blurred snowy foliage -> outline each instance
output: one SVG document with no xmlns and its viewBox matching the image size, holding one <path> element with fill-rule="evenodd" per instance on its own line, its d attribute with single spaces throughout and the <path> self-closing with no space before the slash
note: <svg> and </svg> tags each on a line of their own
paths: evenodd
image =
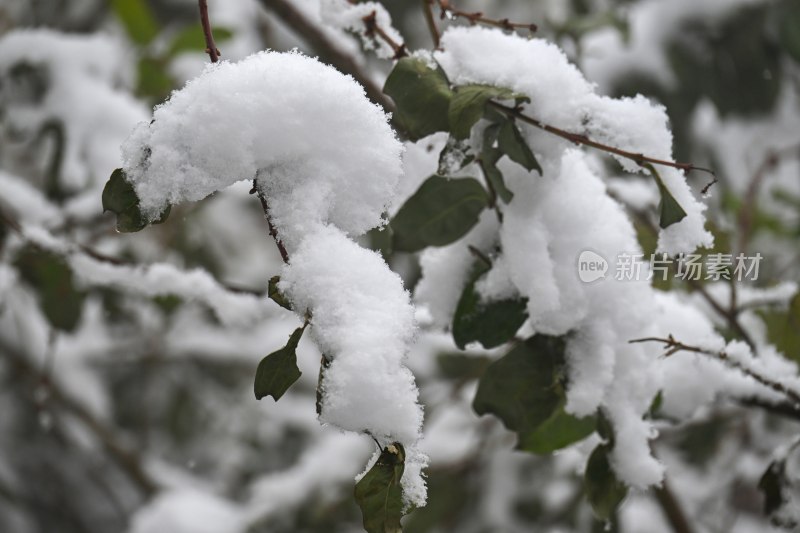
<svg viewBox="0 0 800 533">
<path fill-rule="evenodd" d="M 362 532 L 357 496 L 381 474 L 404 473 L 386 492 L 414 509 L 402 519 L 404 532 L 755 532 L 793 530 L 800 522 L 800 375 L 800 7 L 796 0 L 458 0 L 441 19 L 438 1 L 430 4 L 443 41 L 435 51 L 424 17 L 425 2 L 347 2 L 343 0 L 209 0 L 210 17 L 224 64 L 209 66 L 195 0 L 4 0 L 0 7 L 0 532 L 165 533 Z M 609 258 L 619 253 L 762 254 L 756 281 L 649 279 L 581 283 L 574 268 L 584 248 Z M 714 168 L 719 181 L 706 191 L 709 175 L 659 166 L 657 176 L 632 160 L 577 146 L 521 120 L 483 109 L 456 135 L 459 109 L 476 109 L 461 91 L 513 106 L 545 123 L 633 153 Z M 253 398 L 253 381 L 261 359 L 282 347 L 307 319 L 310 323 L 295 349 L 300 377 L 277 401 Z M 170 208 L 168 220 L 135 233 L 116 233 L 117 217 L 103 211 L 103 188 L 115 168 L 124 168 L 142 227 Z M 427 116 L 413 116 L 397 87 L 409 88 L 409 71 L 428 82 Z M 483 17 L 538 25 L 538 33 L 469 23 L 479 10 Z M 269 198 L 271 219 L 291 258 L 285 266 L 256 196 Z M 700 350 L 666 352 L 659 343 L 629 343 L 633 338 L 669 337 Z M 685 216 L 664 223 L 664 199 L 676 201 Z M 444 224 L 425 219 L 458 204 L 457 217 Z M 411 55 L 397 63 L 391 41 L 403 44 Z M 405 469 L 378 471 L 399 457 Z M 439 168 L 452 179 L 430 178 Z"/>
</svg>

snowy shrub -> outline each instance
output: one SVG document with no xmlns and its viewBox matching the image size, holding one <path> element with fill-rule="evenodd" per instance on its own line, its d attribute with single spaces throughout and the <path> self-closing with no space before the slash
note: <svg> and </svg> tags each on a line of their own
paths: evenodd
<svg viewBox="0 0 800 533">
<path fill-rule="evenodd" d="M 754 531 L 798 527 L 800 498 L 796 423 L 800 416 L 800 301 L 796 252 L 800 229 L 800 11 L 792 1 L 662 2 L 651 0 L 487 4 L 428 0 L 409 6 L 339 0 L 192 2 L 125 0 L 100 16 L 75 8 L 63 25 L 100 20 L 118 36 L 14 28 L 0 38 L 0 353 L 0 377 L 14 394 L 0 438 L 0 530 L 158 532 L 365 531 Z M 0 13 L 20 27 L 36 14 L 14 4 Z M 52 495 L 25 484 L 48 476 L 55 471 Z"/>
</svg>

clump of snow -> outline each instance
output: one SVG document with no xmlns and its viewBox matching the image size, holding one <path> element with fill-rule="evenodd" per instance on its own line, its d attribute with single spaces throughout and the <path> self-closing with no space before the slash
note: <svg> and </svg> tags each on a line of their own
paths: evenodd
<svg viewBox="0 0 800 533">
<path fill-rule="evenodd" d="M 414 311 L 400 278 L 388 268 L 379 254 L 362 248 L 334 227 L 323 227 L 306 237 L 301 245 L 293 254 L 282 275 L 281 288 L 289 297 L 298 313 L 308 309 L 312 314 L 312 331 L 322 352 L 330 361 L 330 366 L 324 370 L 322 385 L 323 398 L 321 420 L 347 430 L 368 433 L 386 443 L 397 441 L 405 446 L 408 458 L 416 458 L 415 444 L 420 437 L 423 411 L 416 400 L 418 393 L 412 373 L 403 365 L 414 331 Z M 403 487 L 406 498 L 412 497 L 413 483 L 422 483 L 418 471 L 413 479 L 408 463 Z M 410 501 L 416 505 L 424 502 L 424 484 L 421 495 Z"/>
<path fill-rule="evenodd" d="M 428 308 L 436 325 L 448 325 L 474 259 L 466 246 L 471 245 L 495 257 L 493 268 L 477 287 L 485 300 L 518 294 L 528 298 L 528 323 L 523 327 L 532 334 L 567 335 L 567 411 L 581 417 L 601 409 L 609 417 L 618 438 L 610 459 L 620 479 L 640 489 L 661 481 L 664 468 L 651 454 L 649 441 L 657 434 L 651 422 L 642 417 L 663 385 L 658 357 L 660 347 L 628 343 L 656 327 L 661 312 L 645 266 L 636 280 L 616 279 L 613 263 L 618 254 L 642 254 L 634 227 L 621 205 L 609 195 L 601 175 L 602 167 L 591 164 L 594 157 L 547 133 L 518 123 L 544 169 L 541 177 L 504 158 L 498 164 L 514 197 L 507 205 L 501 204 L 502 225 L 492 211 L 485 212 L 480 224 L 462 240 L 443 248 L 428 250 L 421 255 L 422 275 L 414 297 Z M 549 124 L 631 152 L 670 160 L 672 139 L 665 110 L 643 98 L 614 99 L 599 95 L 556 45 L 475 27 L 450 29 L 442 36 L 442 49 L 434 55 L 454 84 L 484 83 L 508 88 L 532 98 L 524 112 Z M 676 169 L 658 168 L 665 185 L 688 213 L 682 221 L 660 232 L 659 249 L 673 253 L 711 244 L 712 237 L 704 228 L 704 205 L 695 199 L 683 176 Z M 578 276 L 578 258 L 584 250 L 591 250 L 613 265 L 603 280 L 585 284 Z M 640 172 L 644 169 L 624 157 L 619 161 L 627 172 Z"/>
<path fill-rule="evenodd" d="M 161 533 L 167 531 L 174 533 L 240 533 L 246 530 L 242 512 L 236 505 L 212 494 L 193 489 L 184 488 L 162 492 L 134 514 L 128 533 Z"/>
<path fill-rule="evenodd" d="M 361 247 L 351 238 L 381 224 L 395 192 L 402 169 L 400 145 L 381 109 L 366 98 L 362 87 L 349 77 L 299 53 L 260 52 L 238 63 L 214 64 L 154 112 L 153 122 L 140 124 L 123 147 L 126 172 L 137 193 L 142 209 L 153 219 L 168 204 L 200 199 L 242 180 L 257 179 L 259 191 L 268 198 L 270 218 L 291 259 L 283 270 L 281 286 L 298 314 L 312 313 L 312 334 L 330 364 L 323 370 L 321 420 L 346 430 L 369 434 L 386 443 L 398 441 L 406 447 L 406 470 L 402 481 L 405 502 L 415 506 L 425 505 L 425 485 L 420 472 L 428 460 L 415 446 L 421 435 L 422 414 L 414 378 L 403 363 L 415 331 L 413 307 L 399 277 L 391 271 L 379 255 Z"/>
<path fill-rule="evenodd" d="M 209 66 L 203 74 L 172 95 L 169 101 L 155 109 L 152 122 L 139 124 L 123 147 L 126 174 L 134 185 L 143 210 L 154 219 L 167 204 L 198 200 L 241 180 L 258 179 L 271 200 L 272 217 L 289 249 L 297 245 L 312 225 L 329 222 L 349 233 L 358 235 L 377 225 L 394 191 L 401 170 L 400 155 L 402 146 L 394 137 L 382 110 L 365 98 L 363 88 L 350 77 L 299 53 L 261 52 L 237 63 L 223 62 Z"/>
<path fill-rule="evenodd" d="M 528 39 L 479 27 L 458 27 L 449 29 L 442 37 L 442 51 L 435 52 L 435 57 L 455 85 L 481 83 L 507 87 L 530 97 L 532 102 L 522 111 L 546 123 L 572 132 L 584 134 L 603 143 L 635 153 L 670 161 L 672 152 L 672 139 L 665 110 L 642 97 L 614 99 L 596 94 L 593 87 L 555 44 L 539 39 Z M 687 213 L 686 218 L 660 232 L 658 249 L 671 254 L 690 252 L 699 246 L 709 247 L 713 241 L 711 234 L 704 229 L 704 205 L 695 199 L 684 177 L 678 170 L 667 167 L 657 167 L 666 186 Z M 520 125 L 534 151 L 542 156 L 545 173 L 559 171 L 548 166 L 559 163 L 561 154 L 570 147 L 569 143 L 526 125 Z M 620 159 L 627 171 L 645 171 L 642 167 L 626 159 Z"/>
</svg>

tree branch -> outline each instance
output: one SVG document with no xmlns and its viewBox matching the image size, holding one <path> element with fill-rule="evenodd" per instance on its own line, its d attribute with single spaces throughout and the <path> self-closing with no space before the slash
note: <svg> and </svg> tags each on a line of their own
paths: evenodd
<svg viewBox="0 0 800 533">
<path fill-rule="evenodd" d="M 435 49 L 439 49 L 440 45 L 440 33 L 433 14 L 433 5 L 435 0 L 421 0 L 423 5 L 423 12 L 429 32 L 433 41 Z"/>
<path fill-rule="evenodd" d="M 370 14 L 362 18 L 365 25 L 365 35 L 374 39 L 376 35 L 391 47 L 394 53 L 393 59 L 399 59 L 408 55 L 405 43 L 398 43 L 381 27 L 377 24 L 376 17 L 376 11 L 372 11 Z"/>
<path fill-rule="evenodd" d="M 368 98 L 381 106 L 388 112 L 392 112 L 394 108 L 393 102 L 383 93 L 381 87 L 374 82 L 371 77 L 353 57 L 343 51 L 315 24 L 310 20 L 288 0 L 259 0 L 262 6 L 277 17 L 287 26 L 299 36 L 307 42 L 309 46 L 319 54 L 321 59 L 329 63 L 341 71 L 352 75 L 354 79 L 364 87 Z"/>
<path fill-rule="evenodd" d="M 781 149 L 769 151 L 753 176 L 744 195 L 744 202 L 738 214 L 737 221 L 739 228 L 739 243 L 738 241 L 739 252 L 745 253 L 752 230 L 752 221 L 759 190 L 767 175 L 777 167 L 782 158 L 795 154 L 800 156 L 800 145 L 795 145 Z"/>
<path fill-rule="evenodd" d="M 585 135 L 570 132 L 542 122 L 522 113 L 520 109 L 503 105 L 490 99 L 489 104 L 507 115 L 576 144 L 590 147 L 631 160 L 640 165 L 651 164 L 675 168 L 687 172 L 695 170 L 708 173 L 716 178 L 714 171 L 710 169 L 693 165 L 694 164 L 669 161 L 650 157 L 640 153 L 631 152 L 595 141 Z"/>
<path fill-rule="evenodd" d="M 0 352 L 23 372 L 47 387 L 51 399 L 56 402 L 81 422 L 105 447 L 121 468 L 146 496 L 151 496 L 159 489 L 158 485 L 143 468 L 141 459 L 132 451 L 127 449 L 117 438 L 113 431 L 91 413 L 85 406 L 65 392 L 58 384 L 42 374 L 36 366 L 23 354 L 14 347 L 0 339 Z"/>
<path fill-rule="evenodd" d="M 218 61 L 221 54 L 214 41 L 211 27 L 208 15 L 208 11 L 207 0 L 198 0 L 201 22 L 206 44 L 206 51 L 212 63 L 216 63 Z"/>
<path fill-rule="evenodd" d="M 289 263 L 289 255 L 282 241 L 279 237 L 276 229 L 272 222 L 269 212 L 268 200 L 263 191 L 259 188 L 257 179 L 253 179 L 253 188 L 249 192 L 252 194 L 256 194 L 260 201 L 264 215 L 269 227 L 269 234 L 273 237 L 282 259 L 283 259 L 284 263 Z"/>
<path fill-rule="evenodd" d="M 735 369 L 748 376 L 764 386 L 789 398 L 791 401 L 800 406 L 800 393 L 768 377 L 762 375 L 752 369 L 729 357 L 728 353 L 723 350 L 718 352 L 709 350 L 699 347 L 685 344 L 678 341 L 670 335 L 666 338 L 650 337 L 634 339 L 627 342 L 632 343 L 659 342 L 664 344 L 665 351 L 664 356 L 669 356 L 680 351 L 686 351 L 710 356 L 723 362 L 730 367 Z"/>
<path fill-rule="evenodd" d="M 468 20 L 472 25 L 479 24 L 501 28 L 508 31 L 513 31 L 516 29 L 525 29 L 532 33 L 538 30 L 537 25 L 532 23 L 519 23 L 511 22 L 508 18 L 500 19 L 493 19 L 485 17 L 482 12 L 467 12 L 459 10 L 452 5 L 449 0 L 437 0 L 440 7 L 440 19 L 450 18 L 463 18 Z"/>
<path fill-rule="evenodd" d="M 679 502 L 668 484 L 666 479 L 664 479 L 661 486 L 653 489 L 655 497 L 672 528 L 675 533 L 692 533 L 693 530 Z"/>
</svg>

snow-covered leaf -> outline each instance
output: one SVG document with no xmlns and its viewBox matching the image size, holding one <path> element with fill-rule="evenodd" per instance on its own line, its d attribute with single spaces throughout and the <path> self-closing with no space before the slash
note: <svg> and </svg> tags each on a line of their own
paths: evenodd
<svg viewBox="0 0 800 533">
<path fill-rule="evenodd" d="M 456 139 L 450 135 L 445 146 L 440 153 L 437 173 L 441 175 L 451 175 L 465 167 L 475 159 L 474 154 L 469 153 L 470 147 L 468 142 Z"/>
<path fill-rule="evenodd" d="M 282 307 L 286 309 L 291 311 L 292 309 L 291 305 L 288 300 L 285 296 L 278 288 L 278 284 L 280 281 L 280 276 L 273 276 L 268 283 L 268 297 L 276 303 Z"/>
<path fill-rule="evenodd" d="M 486 192 L 479 182 L 472 178 L 450 179 L 435 175 L 424 182 L 420 188 L 410 197 L 398 212 L 391 222 L 394 241 L 394 249 L 398 251 L 414 252 L 429 246 L 443 246 L 451 243 L 463 236 L 477 223 L 480 213 L 487 207 L 488 197 Z"/>
<path fill-rule="evenodd" d="M 443 70 L 437 64 L 435 69 L 426 61 L 420 58 L 406 57 L 399 60 L 385 82 L 383 90 L 397 105 L 396 118 L 411 140 L 416 140 L 438 131 L 445 131 L 449 130 L 448 110 L 452 93 L 449 86 L 449 82 Z"/>
<path fill-rule="evenodd" d="M 256 373 L 254 385 L 255 397 L 259 400 L 268 395 L 272 396 L 277 402 L 291 385 L 299 379 L 301 373 L 297 365 L 296 349 L 305 329 L 304 326 L 297 329 L 292 333 L 286 346 L 268 355 L 259 363 Z"/>
<path fill-rule="evenodd" d="M 150 223 L 139 208 L 139 200 L 130 182 L 128 182 L 122 169 L 114 170 L 104 188 L 102 195 L 103 210 L 112 212 L 117 215 L 116 229 L 120 232 L 138 232 Z M 159 218 L 151 223 L 155 224 L 164 222 L 169 215 L 170 207 L 168 206 L 161 214 Z"/>
<path fill-rule="evenodd" d="M 515 298 L 483 302 L 475 287 L 479 279 L 487 272 L 488 268 L 484 266 L 479 266 L 473 278 L 463 291 L 455 311 L 452 329 L 454 340 L 457 346 L 463 350 L 468 343 L 478 341 L 485 349 L 493 348 L 510 341 L 527 318 L 527 298 Z"/>
<path fill-rule="evenodd" d="M 661 198 L 659 205 L 660 218 L 659 223 L 660 227 L 664 229 L 675 223 L 680 221 L 687 216 L 686 212 L 676 200 L 664 183 L 654 165 L 650 164 L 644 165 L 650 172 L 656 181 L 660 192 Z"/>
<path fill-rule="evenodd" d="M 363 518 L 363 526 L 367 533 L 394 533 L 402 531 L 400 521 L 403 515 L 402 489 L 400 484 L 405 466 L 405 451 L 401 443 L 395 443 L 386 446 L 373 466 L 355 486 L 355 499 L 361 510 Z"/>
<path fill-rule="evenodd" d="M 617 479 L 609 461 L 609 454 L 611 450 L 611 446 L 607 444 L 601 444 L 595 448 L 588 461 L 584 479 L 584 489 L 588 500 L 591 505 L 596 517 L 601 520 L 609 520 L 613 515 L 627 494 L 627 487 Z"/>
</svg>

